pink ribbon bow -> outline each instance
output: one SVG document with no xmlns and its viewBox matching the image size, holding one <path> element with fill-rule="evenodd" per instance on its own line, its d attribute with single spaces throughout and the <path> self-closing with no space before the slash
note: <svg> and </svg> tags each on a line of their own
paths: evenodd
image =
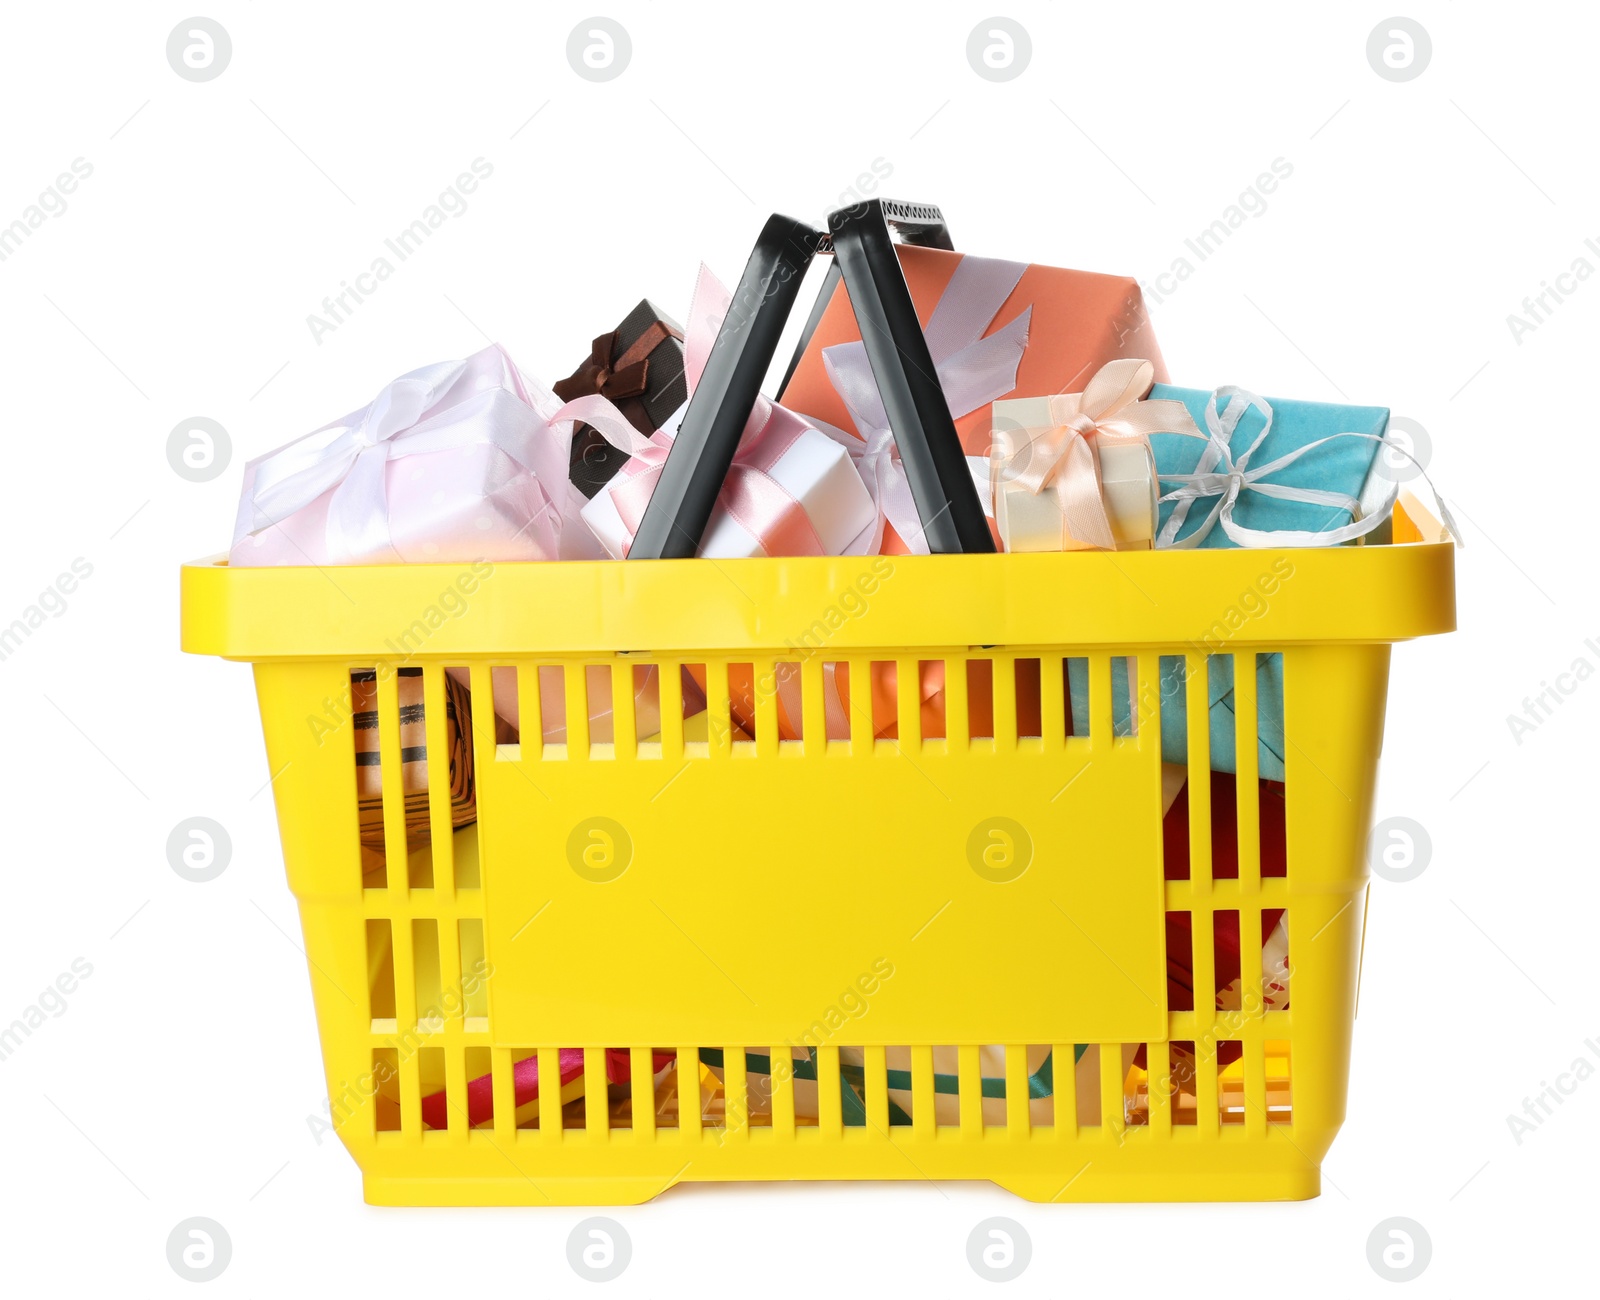
<svg viewBox="0 0 1600 1300">
<path fill-rule="evenodd" d="M 1041 427 L 995 427 L 996 490 L 1015 485 L 1035 495 L 1050 490 L 1056 495 L 1070 536 L 1101 549 L 1115 549 L 1115 541 L 1103 498 L 1094 440 L 1111 444 L 1143 442 L 1154 432 L 1199 433 L 1184 403 L 1171 399 L 1140 400 L 1153 384 L 1154 368 L 1149 360 L 1121 359 L 1105 363 L 1081 393 L 1052 395 L 1049 399 L 1049 424 Z"/>
</svg>

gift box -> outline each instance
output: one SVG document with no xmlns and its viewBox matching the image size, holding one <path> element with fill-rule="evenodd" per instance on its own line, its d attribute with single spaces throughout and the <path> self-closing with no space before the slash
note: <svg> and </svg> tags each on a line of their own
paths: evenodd
<svg viewBox="0 0 1600 1300">
<path fill-rule="evenodd" d="M 1155 380 L 1167 373 L 1137 283 L 1133 279 L 973 256 L 903 244 L 895 248 L 965 451 L 987 459 L 992 447 L 990 403 L 1006 397 L 1079 392 L 1106 362 L 1119 358 L 1148 358 Z M 890 526 L 883 550 L 926 552 L 919 522 L 893 448 L 892 438 L 844 285 L 839 284 L 780 398 L 786 406 L 856 434 L 865 443 L 863 478 L 877 477 Z"/>
<path fill-rule="evenodd" d="M 422 669 L 415 666 L 397 669 L 399 738 L 407 852 L 416 849 L 430 840 L 430 818 L 426 727 Z M 383 851 L 385 842 L 379 718 L 377 710 L 377 676 L 373 670 L 351 673 L 351 703 L 354 732 L 360 842 L 364 848 Z M 452 826 L 457 829 L 476 821 L 470 694 L 456 680 L 445 678 L 446 728 Z"/>
<path fill-rule="evenodd" d="M 521 375 L 503 348 L 495 344 L 466 359 L 423 367 L 389 383 L 367 406 L 248 464 L 229 559 L 230 565 L 324 565 L 572 558 L 594 553 L 591 541 L 563 551 L 563 542 L 583 530 L 562 526 L 576 514 L 568 479 L 570 424 L 555 420 L 561 403 Z"/>
<path fill-rule="evenodd" d="M 1389 416 L 1388 408 L 1263 398 L 1232 386 L 1211 391 L 1155 384 L 1150 398 L 1181 401 L 1202 432 L 1187 436 L 1159 432 L 1150 439 L 1164 491 L 1157 547 L 1296 547 L 1340 544 L 1370 532 L 1388 518 L 1394 497 L 1393 484 L 1364 520 L 1355 518 L 1377 454 L 1384 443 Z"/>
<path fill-rule="evenodd" d="M 699 555 L 706 558 L 743 558 L 765 555 L 832 555 L 866 553 L 881 515 L 854 462 L 850 437 L 760 396 L 745 426 L 737 452 L 702 539 Z M 581 511 L 582 519 L 612 558 L 625 558 L 687 406 L 685 401 Z M 690 329 L 684 341 L 686 385 L 692 394 L 731 302 L 727 289 L 702 265 L 691 306 Z"/>
<path fill-rule="evenodd" d="M 1153 366 L 1147 360 L 1128 359 L 1109 362 L 1094 375 L 1083 392 L 1039 397 L 1002 399 L 992 403 L 993 446 L 990 465 L 992 513 L 1003 548 L 1010 553 L 1090 549 L 1149 549 L 1155 534 L 1157 507 L 1156 471 L 1148 435 L 1166 429 L 1198 433 L 1187 409 L 1176 401 L 1142 400 L 1153 380 Z"/>
<path fill-rule="evenodd" d="M 553 385 L 554 394 L 564 402 L 588 395 L 598 395 L 609 399 L 636 430 L 647 436 L 660 428 L 687 399 L 682 328 L 649 299 L 642 300 L 613 331 L 593 339 L 590 356 L 571 375 Z M 596 429 L 584 423 L 576 429 L 570 453 L 570 478 L 586 498 L 592 498 L 628 460 L 627 453 L 610 442 Z"/>
<path fill-rule="evenodd" d="M 1150 695 L 1142 693 L 1136 680 L 1137 672 L 1123 656 L 1112 659 L 1113 733 L 1118 736 L 1133 736 L 1135 710 L 1148 717 L 1153 708 L 1159 710 L 1163 762 L 1182 765 L 1187 762 L 1187 691 L 1192 686 L 1205 691 L 1208 699 L 1210 764 L 1214 772 L 1237 773 L 1237 725 L 1234 688 L 1236 660 L 1231 654 L 1208 655 L 1203 682 L 1189 682 L 1185 656 L 1160 656 L 1158 684 Z M 1253 655 L 1256 675 L 1258 776 L 1281 783 L 1285 778 L 1284 753 L 1283 670 L 1281 654 Z M 1074 735 L 1089 734 L 1089 673 L 1086 659 L 1068 659 L 1068 683 Z"/>
<path fill-rule="evenodd" d="M 845 446 L 781 407 L 769 406 L 767 420 L 742 442 L 727 482 L 709 519 L 698 553 L 702 558 L 748 558 L 766 555 L 806 554 L 843 555 L 874 521 L 873 502 Z M 634 459 L 582 509 L 582 518 L 611 557 L 625 558 L 654 477 L 649 472 L 664 461 L 687 406 L 676 410 L 660 431 L 662 453 L 659 459 Z"/>
</svg>

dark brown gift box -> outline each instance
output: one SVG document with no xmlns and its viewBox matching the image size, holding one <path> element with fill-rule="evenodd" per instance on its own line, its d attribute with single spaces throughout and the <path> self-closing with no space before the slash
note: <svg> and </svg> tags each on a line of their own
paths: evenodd
<svg viewBox="0 0 1600 1300">
<path fill-rule="evenodd" d="M 594 339 L 590 355 L 572 375 L 554 384 L 554 393 L 564 401 L 595 393 L 608 398 L 642 435 L 654 433 L 687 399 L 681 327 L 649 300 L 642 300 L 614 331 Z M 629 458 L 589 425 L 579 424 L 573 435 L 570 478 L 586 498 L 592 498 Z"/>
</svg>

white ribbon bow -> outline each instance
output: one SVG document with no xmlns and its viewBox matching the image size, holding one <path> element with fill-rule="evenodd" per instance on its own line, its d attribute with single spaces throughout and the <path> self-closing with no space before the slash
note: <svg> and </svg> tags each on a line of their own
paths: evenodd
<svg viewBox="0 0 1600 1300">
<path fill-rule="evenodd" d="M 924 333 L 952 418 L 959 418 L 1015 389 L 1017 369 L 1027 344 L 1032 305 L 993 335 L 983 336 L 1027 269 L 1026 264 L 964 255 L 944 291 Z M 855 341 L 823 349 L 826 373 L 845 404 L 861 436 L 857 438 L 818 423 L 824 432 L 846 446 L 873 498 L 877 514 L 869 549 L 851 550 L 847 554 L 878 553 L 886 521 L 892 524 L 912 554 L 928 554 L 928 547 L 906 474 L 897 451 L 863 342 Z"/>
</svg>

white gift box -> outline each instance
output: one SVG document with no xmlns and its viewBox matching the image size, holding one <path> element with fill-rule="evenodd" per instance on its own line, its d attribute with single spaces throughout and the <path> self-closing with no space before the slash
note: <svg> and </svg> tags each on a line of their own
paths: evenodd
<svg viewBox="0 0 1600 1300">
<path fill-rule="evenodd" d="M 813 427 L 806 426 L 765 473 L 801 505 L 826 554 L 839 555 L 876 521 L 873 501 L 846 448 Z M 767 555 L 760 538 L 731 516 L 720 498 L 710 517 L 698 553 L 701 558 L 747 558 Z M 622 558 L 632 538 L 618 511 L 611 493 L 627 480 L 625 469 L 613 478 L 581 511 L 584 520 L 611 558 Z M 675 436 L 687 403 L 662 426 L 665 433 Z M 778 407 L 773 418 L 796 417 Z"/>
<path fill-rule="evenodd" d="M 1155 532 L 1159 496 L 1153 456 L 1147 442 L 1110 442 L 1091 436 L 1090 443 L 1097 459 L 1102 497 L 1117 550 L 1150 548 Z M 997 474 L 993 492 L 993 513 L 1006 552 L 1042 552 L 1093 549 L 1092 544 L 1072 536 L 1056 494 L 1048 488 L 1038 494 Z M 1027 430 L 1051 427 L 1050 397 L 999 400 L 993 404 L 992 425 L 1001 466 L 1014 460 L 1022 448 L 1015 440 L 1025 438 Z"/>
</svg>

